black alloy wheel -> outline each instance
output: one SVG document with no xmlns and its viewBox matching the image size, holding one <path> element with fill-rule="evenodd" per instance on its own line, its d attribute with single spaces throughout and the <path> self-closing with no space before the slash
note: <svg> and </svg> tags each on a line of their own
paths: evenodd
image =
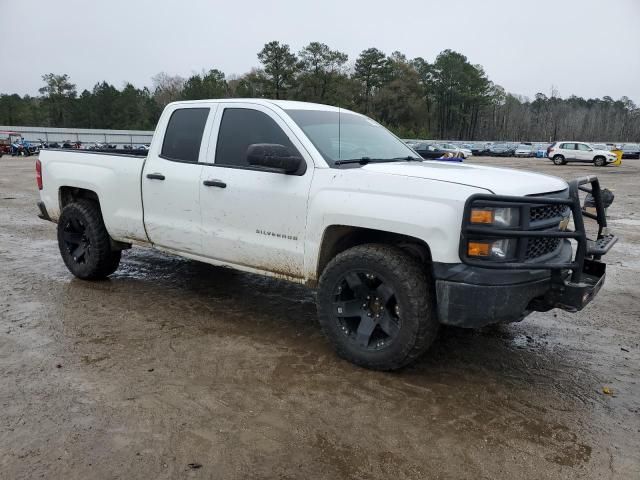
<svg viewBox="0 0 640 480">
<path fill-rule="evenodd" d="M 394 290 L 384 279 L 369 271 L 352 271 L 343 276 L 336 289 L 333 303 L 334 317 L 337 325 L 352 344 L 358 348 L 372 351 L 379 350 L 388 346 L 397 338 L 401 325 L 400 311 Z"/>
<path fill-rule="evenodd" d="M 62 236 L 63 244 L 72 260 L 79 264 L 85 264 L 90 257 L 91 253 L 91 242 L 86 233 L 86 227 L 81 219 L 71 218 L 63 225 Z"/>
<path fill-rule="evenodd" d="M 63 261 L 71 273 L 80 279 L 93 280 L 105 278 L 117 269 L 121 258 L 121 250 L 114 248 L 110 237 L 104 224 L 98 203 L 87 199 L 79 199 L 64 206 L 59 218 L 57 235 L 59 248 Z"/>
</svg>

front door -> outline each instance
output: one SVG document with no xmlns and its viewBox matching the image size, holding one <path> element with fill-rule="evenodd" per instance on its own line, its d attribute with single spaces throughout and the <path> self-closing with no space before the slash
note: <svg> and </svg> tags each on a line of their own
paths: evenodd
<svg viewBox="0 0 640 480">
<path fill-rule="evenodd" d="M 248 103 L 220 104 L 214 124 L 207 163 L 203 168 L 200 182 L 203 242 L 204 255 L 221 261 L 291 277 L 303 278 L 304 242 L 308 196 L 313 172 L 312 159 L 278 113 L 265 106 Z M 249 145 L 263 143 L 286 145 L 292 155 L 301 155 L 305 161 L 302 168 L 293 175 L 258 167 L 250 166 L 247 161 L 247 149 Z"/>
<path fill-rule="evenodd" d="M 587 144 L 577 143 L 576 146 L 577 146 L 576 155 L 577 159 L 584 162 L 589 162 L 593 161 L 593 157 L 592 150 Z"/>
</svg>

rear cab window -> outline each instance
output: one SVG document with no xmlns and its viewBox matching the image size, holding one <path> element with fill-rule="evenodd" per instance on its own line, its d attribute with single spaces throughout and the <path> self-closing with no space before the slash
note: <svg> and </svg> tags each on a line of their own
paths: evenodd
<svg viewBox="0 0 640 480">
<path fill-rule="evenodd" d="M 160 156 L 165 159 L 182 162 L 197 163 L 199 159 L 199 153 L 205 126 L 210 110 L 209 108 L 181 108 L 174 111 L 169 120 L 166 129 Z"/>
</svg>

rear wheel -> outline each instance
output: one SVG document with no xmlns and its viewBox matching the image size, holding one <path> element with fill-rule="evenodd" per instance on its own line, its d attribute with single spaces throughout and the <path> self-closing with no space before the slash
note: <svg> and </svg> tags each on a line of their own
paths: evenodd
<svg viewBox="0 0 640 480">
<path fill-rule="evenodd" d="M 553 157 L 553 160 L 552 160 L 555 165 L 562 165 L 566 164 L 566 160 L 565 159 L 562 155 L 557 155 Z"/>
<path fill-rule="evenodd" d="M 597 166 L 601 167 L 606 165 L 606 160 L 603 156 L 599 156 L 594 158 L 594 162 L 595 166 Z"/>
<path fill-rule="evenodd" d="M 385 245 L 369 244 L 352 248 L 336 256 L 328 265 L 320 278 L 317 303 L 320 323 L 324 332 L 332 342 L 339 356 L 357 365 L 378 370 L 391 370 L 400 368 L 416 360 L 431 344 L 436 336 L 439 324 L 437 318 L 431 284 L 423 267 L 412 257 L 399 248 Z"/>
<path fill-rule="evenodd" d="M 87 280 L 102 279 L 113 273 L 118 267 L 122 251 L 111 249 L 111 240 L 105 226 L 98 206 L 95 202 L 88 200 L 79 200 L 65 206 L 59 219 L 57 232 L 59 248 L 64 262 L 71 273 L 79 278 Z"/>
</svg>

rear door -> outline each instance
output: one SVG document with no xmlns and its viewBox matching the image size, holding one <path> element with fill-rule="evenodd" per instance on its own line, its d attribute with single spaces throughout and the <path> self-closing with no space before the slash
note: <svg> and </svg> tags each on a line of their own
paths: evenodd
<svg viewBox="0 0 640 480">
<path fill-rule="evenodd" d="M 299 278 L 303 276 L 304 243 L 308 197 L 313 171 L 312 159 L 281 116 L 266 106 L 248 103 L 220 104 L 212 131 L 212 136 L 207 163 L 203 168 L 200 185 L 204 255 L 225 262 Z M 305 161 L 304 168 L 294 174 L 288 174 L 249 165 L 246 156 L 248 145 L 260 143 L 280 144 L 287 147 L 293 155 L 301 155 Z"/>
<path fill-rule="evenodd" d="M 198 160 L 205 155 L 207 145 L 203 138 L 213 119 L 216 106 L 212 104 L 176 104 L 172 110 L 165 112 L 158 125 L 157 132 L 166 132 L 162 141 L 153 143 L 146 161 L 141 180 L 144 211 L 144 222 L 148 237 L 156 245 L 177 251 L 198 254 L 202 253 L 200 205 L 200 179 L 203 166 Z"/>
<path fill-rule="evenodd" d="M 576 160 L 576 144 L 574 143 L 564 143 L 560 144 L 560 154 L 562 154 L 566 160 Z"/>
</svg>

